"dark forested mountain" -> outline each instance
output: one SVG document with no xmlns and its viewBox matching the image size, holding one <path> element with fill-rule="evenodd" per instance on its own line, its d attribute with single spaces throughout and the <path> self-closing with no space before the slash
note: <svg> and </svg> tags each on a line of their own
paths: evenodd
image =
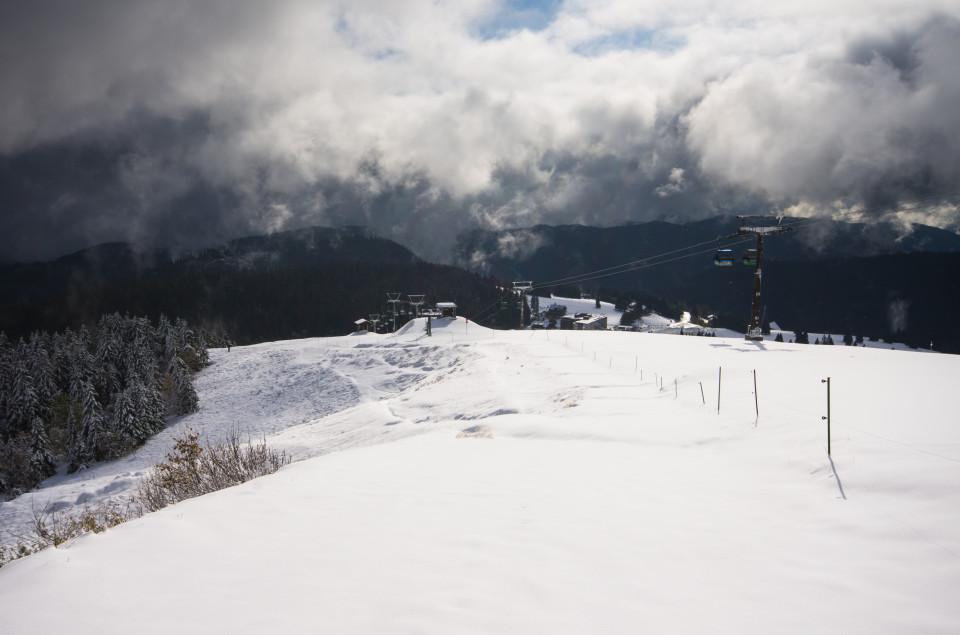
<svg viewBox="0 0 960 635">
<path fill-rule="evenodd" d="M 892 225 L 820 222 L 765 240 L 763 290 L 766 319 L 778 321 L 782 327 L 824 331 L 852 329 L 859 334 L 899 338 L 915 345 L 928 346 L 931 339 L 938 350 L 960 353 L 960 336 L 953 334 L 952 320 L 942 318 L 958 308 L 957 281 L 960 276 L 960 236 L 948 231 L 915 224 L 908 233 Z M 739 225 L 735 218 L 720 218 L 682 225 L 656 222 L 611 228 L 575 226 L 543 226 L 498 232 L 477 231 L 461 236 L 455 257 L 458 264 L 507 279 L 532 280 L 536 283 L 556 281 L 569 288 L 571 277 L 635 261 L 639 268 L 578 283 L 583 291 L 593 292 L 599 288 L 641 292 L 708 307 L 715 312 L 733 314 L 746 328 L 752 290 L 752 268 L 740 265 L 722 268 L 712 265 L 717 236 L 733 234 Z M 735 246 L 736 251 L 753 246 L 748 242 Z M 701 243 L 699 248 L 671 253 Z M 644 263 L 662 263 L 643 268 Z"/>
<path fill-rule="evenodd" d="M 717 237 L 733 234 L 740 225 L 735 218 L 720 217 L 683 225 L 658 221 L 617 227 L 602 228 L 577 225 L 555 226 L 542 225 L 517 230 L 467 232 L 460 237 L 452 263 L 508 279 L 530 279 L 539 282 L 563 279 L 629 262 L 665 263 L 583 283 L 588 289 L 603 286 L 642 290 L 663 295 L 682 295 L 682 284 L 690 277 L 710 270 Z M 922 252 L 960 252 L 960 236 L 952 232 L 915 224 L 909 232 L 888 223 L 861 224 L 824 221 L 808 225 L 765 242 L 765 257 L 783 260 L 816 260 Z M 701 243 L 701 248 L 672 253 Z M 699 256 L 675 258 L 696 252 L 702 252 Z"/>
<path fill-rule="evenodd" d="M 46 263 L 17 264 L 0 266 L 0 305 L 16 305 L 27 301 L 51 297 L 65 292 L 76 293 L 108 283 L 136 279 L 147 272 L 176 265 L 177 272 L 188 269 L 200 271 L 263 268 L 349 261 L 407 263 L 417 261 L 416 255 L 400 245 L 379 237 L 362 227 L 322 228 L 322 226 L 233 240 L 223 245 L 199 251 L 174 255 L 164 249 L 144 248 L 126 243 L 106 243 L 76 252 Z"/>
<path fill-rule="evenodd" d="M 473 315 L 497 301 L 501 292 L 494 280 L 455 267 L 425 263 L 402 246 L 355 227 L 335 229 L 315 228 L 242 239 L 174 259 L 162 251 L 142 252 L 127 244 L 102 245 L 44 264 L 18 265 L 1 269 L 6 301 L 0 305 L 0 327 L 12 340 L 38 330 L 59 330 L 95 324 L 101 315 L 116 312 L 159 318 L 160 314 L 179 316 L 214 333 L 225 333 L 237 343 L 341 334 L 351 331 L 355 320 L 373 313 L 386 313 L 386 292 L 426 294 L 428 302 L 454 301 L 464 315 Z"/>
<path fill-rule="evenodd" d="M 387 311 L 386 292 L 427 294 L 427 302 L 455 301 L 464 315 L 472 316 L 498 302 L 502 280 L 531 279 L 538 283 L 570 277 L 633 261 L 662 263 L 584 282 L 566 281 L 553 288 L 565 294 L 602 291 L 607 299 L 641 298 L 649 306 L 664 298 L 663 306 L 684 306 L 699 314 L 724 314 L 728 326 L 744 329 L 749 311 L 752 269 L 745 266 L 715 268 L 712 257 L 717 236 L 735 232 L 736 219 L 715 219 L 685 225 L 658 222 L 614 228 L 546 226 L 502 232 L 474 232 L 461 237 L 456 262 L 474 271 L 422 262 L 407 249 L 361 228 L 313 228 L 237 240 L 218 247 L 174 257 L 162 250 L 144 250 L 120 243 L 101 245 L 48 263 L 0 267 L 0 327 L 12 340 L 38 330 L 57 330 L 95 324 L 101 315 L 118 312 L 158 319 L 161 313 L 177 316 L 240 343 L 309 336 L 337 335 L 351 330 L 354 319 Z M 788 328 L 897 338 L 921 347 L 933 342 L 938 350 L 960 352 L 960 339 L 942 316 L 955 308 L 960 267 L 960 236 L 920 225 L 904 236 L 891 225 L 820 223 L 766 241 L 763 295 L 765 318 Z M 492 325 L 512 326 L 513 318 L 494 312 Z M 700 243 L 698 248 L 659 258 L 653 257 Z"/>
</svg>

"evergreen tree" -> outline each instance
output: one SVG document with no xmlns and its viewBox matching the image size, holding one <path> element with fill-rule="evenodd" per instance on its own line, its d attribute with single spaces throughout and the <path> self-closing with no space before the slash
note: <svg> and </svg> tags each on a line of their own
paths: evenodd
<svg viewBox="0 0 960 635">
<path fill-rule="evenodd" d="M 35 383 L 35 388 L 43 410 L 47 408 L 53 397 L 59 392 L 56 380 L 56 374 L 49 352 L 52 347 L 51 338 L 45 333 L 36 332 L 30 337 L 28 364 Z"/>
<path fill-rule="evenodd" d="M 30 464 L 35 478 L 38 482 L 56 473 L 56 467 L 49 448 L 49 443 L 43 421 L 38 417 L 33 420 L 30 433 L 31 439 L 31 455 Z"/>
<path fill-rule="evenodd" d="M 96 335 L 95 367 L 99 370 L 97 389 L 101 397 L 107 398 L 119 390 L 120 382 L 120 370 L 123 364 L 122 327 L 122 318 L 117 314 L 101 316 Z"/>
<path fill-rule="evenodd" d="M 132 398 L 133 387 L 131 386 L 116 394 L 113 403 L 113 418 L 115 431 L 124 439 L 131 439 L 139 443 L 146 439 L 149 435 L 141 426 L 138 413 L 135 409 Z"/>
<path fill-rule="evenodd" d="M 188 414 L 199 409 L 199 401 L 195 390 L 190 380 L 190 375 L 186 365 L 180 357 L 174 356 L 170 366 L 170 374 L 172 395 L 171 396 L 171 413 L 176 416 Z"/>
<path fill-rule="evenodd" d="M 54 382 L 57 388 L 58 392 L 69 392 L 72 363 L 72 356 L 75 345 L 73 332 L 68 328 L 62 333 L 56 333 L 52 338 L 51 346 L 52 352 L 50 357 L 53 370 Z"/>
<path fill-rule="evenodd" d="M 6 432 L 11 424 L 8 420 L 9 403 L 11 399 L 12 382 L 13 353 L 6 336 L 4 332 L 0 331 L 0 441 L 4 437 Z"/>
<path fill-rule="evenodd" d="M 129 385 L 139 382 L 150 388 L 156 386 L 157 366 L 157 357 L 153 349 L 154 334 L 147 321 L 139 318 L 133 327 L 132 340 L 127 354 L 125 383 Z"/>
<path fill-rule="evenodd" d="M 81 381 L 79 389 L 80 393 L 78 401 L 80 405 L 82 414 L 81 424 L 80 441 L 83 447 L 80 455 L 93 461 L 100 460 L 101 456 L 101 448 L 106 430 L 106 424 L 103 417 L 103 410 L 97 398 L 96 391 L 92 383 L 88 381 Z"/>
<path fill-rule="evenodd" d="M 67 451 L 68 473 L 73 473 L 84 468 L 93 461 L 92 453 L 89 452 L 83 438 L 83 418 L 81 406 L 75 403 L 70 409 L 67 420 Z"/>
<path fill-rule="evenodd" d="M 21 340 L 17 348 L 12 387 L 8 405 L 8 417 L 10 424 L 9 432 L 29 430 L 33 420 L 41 414 L 41 404 L 36 389 L 34 379 L 29 369 L 26 344 Z"/>
<path fill-rule="evenodd" d="M 133 385 L 130 397 L 134 408 L 140 415 L 141 423 L 150 435 L 155 434 L 165 428 L 165 402 L 162 394 L 156 389 L 138 382 Z"/>
</svg>

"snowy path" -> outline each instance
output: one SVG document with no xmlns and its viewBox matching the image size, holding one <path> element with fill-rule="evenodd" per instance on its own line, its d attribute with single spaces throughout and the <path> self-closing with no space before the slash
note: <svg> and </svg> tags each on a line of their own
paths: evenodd
<svg viewBox="0 0 960 635">
<path fill-rule="evenodd" d="M 134 622 L 141 633 L 185 630 L 471 633 L 682 632 L 951 633 L 960 621 L 960 434 L 952 401 L 960 357 L 893 351 L 630 333 L 497 332 L 454 323 L 438 325 L 430 339 L 412 327 L 399 334 L 282 342 L 220 353 L 200 381 L 203 411 L 178 423 L 210 432 L 239 421 L 304 461 L 242 486 L 197 499 L 0 568 L 0 593 L 13 608 L 0 613 L 0 632 L 67 629 L 119 633 Z M 832 380 L 833 458 L 825 456 L 825 377 Z M 39 614 L 30 608 L 52 595 L 61 599 L 62 611 Z M 98 618 L 105 603 L 124 616 L 114 628 Z M 460 438 L 459 432 L 481 425 L 491 438 Z M 118 589 L 116 579 L 138 582 Z"/>
</svg>

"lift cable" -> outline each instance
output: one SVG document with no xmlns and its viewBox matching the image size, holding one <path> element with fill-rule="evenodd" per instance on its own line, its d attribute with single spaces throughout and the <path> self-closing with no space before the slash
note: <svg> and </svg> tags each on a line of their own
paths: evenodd
<svg viewBox="0 0 960 635">
<path fill-rule="evenodd" d="M 650 261 L 667 256 L 698 248 L 708 244 L 712 245 L 717 241 L 714 239 L 645 258 L 635 260 L 602 269 L 536 284 L 533 288 L 541 288 L 563 283 L 584 281 L 616 274 L 645 268 L 659 263 L 651 263 Z M 688 255 L 698 255 L 703 252 Z"/>
</svg>

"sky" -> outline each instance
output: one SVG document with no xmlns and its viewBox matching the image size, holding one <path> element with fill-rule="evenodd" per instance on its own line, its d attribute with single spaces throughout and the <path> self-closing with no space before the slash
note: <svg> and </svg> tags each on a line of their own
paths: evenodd
<svg viewBox="0 0 960 635">
<path fill-rule="evenodd" d="M 508 2 L 503 0 L 191 1 L 41 1 L 3 4 L 0 17 L 0 261 L 47 259 L 100 242 L 120 240 L 187 249 L 242 236 L 315 225 L 366 225 L 431 260 L 445 260 L 459 232 L 472 228 L 498 229 L 570 222 L 606 226 L 657 219 L 679 221 L 736 213 L 832 214 L 960 191 L 960 148 L 953 142 L 960 125 L 960 7 L 948 0 L 864 0 L 800 3 L 598 0 Z M 959 225 L 955 207 L 926 208 L 908 219 L 951 228 Z"/>
</svg>

